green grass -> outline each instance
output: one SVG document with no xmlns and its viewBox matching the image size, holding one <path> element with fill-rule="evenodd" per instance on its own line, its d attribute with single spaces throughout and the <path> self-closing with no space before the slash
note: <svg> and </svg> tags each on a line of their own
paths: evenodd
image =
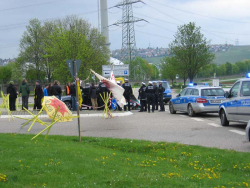
<svg viewBox="0 0 250 188">
<path fill-rule="evenodd" d="M 34 135 L 8 134 L 0 134 L 0 178 L 1 176 L 0 186 L 5 188 L 14 187 L 47 187 L 51 188 L 56 187 L 118 187 L 169 187 L 196 188 L 200 187 L 204 188 L 209 187 L 247 187 L 250 183 L 250 168 L 249 153 L 244 153 L 226 150 L 184 145 L 176 143 L 154 142 L 134 140 L 103 138 L 83 138 L 80 144 L 77 137 L 55 136 L 51 136 L 45 141 L 43 135 L 34 141 L 29 141 Z"/>
<path fill-rule="evenodd" d="M 161 63 L 163 58 L 165 57 L 163 56 L 159 57 L 154 57 L 142 58 L 148 61 L 150 63 L 157 64 Z"/>
<path fill-rule="evenodd" d="M 250 59 L 250 46 L 232 46 L 234 47 L 230 47 L 228 51 L 224 52 L 216 52 L 215 54 L 215 58 L 214 63 L 218 64 L 219 65 L 223 63 L 230 62 L 230 63 L 234 63 L 238 61 L 241 61 L 245 59 Z"/>
</svg>

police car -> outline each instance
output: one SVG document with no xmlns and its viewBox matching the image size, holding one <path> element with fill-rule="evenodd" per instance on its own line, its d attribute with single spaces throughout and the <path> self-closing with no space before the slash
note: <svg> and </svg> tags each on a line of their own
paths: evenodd
<svg viewBox="0 0 250 188">
<path fill-rule="evenodd" d="M 191 83 L 190 83 L 188 87 L 187 87 L 183 90 L 176 97 L 176 98 L 171 99 L 169 105 L 169 109 L 171 114 L 175 114 L 177 110 L 178 111 L 187 112 L 189 116 L 193 117 L 197 113 L 217 113 L 220 103 L 225 99 L 224 94 L 224 90 L 220 87 L 212 87 L 203 85 L 195 86 Z"/>
<path fill-rule="evenodd" d="M 170 86 L 168 82 L 168 81 L 163 80 L 162 82 L 161 80 L 162 85 L 165 89 L 164 93 L 163 94 L 163 102 L 167 103 L 171 100 L 172 96 L 172 94 Z M 159 85 L 159 81 L 152 81 L 153 83 L 156 82 L 157 84 L 157 88 Z"/>
<path fill-rule="evenodd" d="M 231 122 L 238 122 L 247 123 L 250 119 L 250 73 L 248 73 L 245 78 L 240 79 L 237 81 L 235 83 L 229 91 L 229 92 L 225 93 L 226 100 L 222 103 L 220 104 L 219 109 L 219 114 L 222 126 L 228 126 L 230 121 Z"/>
</svg>

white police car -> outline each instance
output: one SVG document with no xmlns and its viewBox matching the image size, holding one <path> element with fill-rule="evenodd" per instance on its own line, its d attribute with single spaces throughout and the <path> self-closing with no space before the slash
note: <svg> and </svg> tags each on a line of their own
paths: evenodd
<svg viewBox="0 0 250 188">
<path fill-rule="evenodd" d="M 250 119 L 250 73 L 248 73 L 246 77 L 238 80 L 235 83 L 229 91 L 229 92 L 225 93 L 225 96 L 226 100 L 222 103 L 220 104 L 219 109 L 219 114 L 222 126 L 228 126 L 230 121 L 231 122 L 238 122 L 247 123 Z"/>
<path fill-rule="evenodd" d="M 178 111 L 187 112 L 190 117 L 195 116 L 196 113 L 214 113 L 218 112 L 218 108 L 221 102 L 225 99 L 224 95 L 224 91 L 221 87 L 199 86 L 192 86 L 192 82 L 188 87 L 181 91 L 176 97 L 176 98 L 171 99 L 169 105 L 169 109 L 171 114 L 175 114 L 177 110 Z"/>
</svg>

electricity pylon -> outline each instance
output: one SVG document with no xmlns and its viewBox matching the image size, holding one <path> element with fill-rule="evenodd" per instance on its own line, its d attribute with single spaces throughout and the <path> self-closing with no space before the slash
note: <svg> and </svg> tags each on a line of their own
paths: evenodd
<svg viewBox="0 0 250 188">
<path fill-rule="evenodd" d="M 143 3 L 141 0 L 124 0 L 113 7 L 122 8 L 122 20 L 119 21 L 113 24 L 114 25 L 118 25 L 116 26 L 122 25 L 122 46 L 121 55 L 120 57 L 121 61 L 126 62 L 124 61 L 129 61 L 130 66 L 130 70 L 132 70 L 132 71 L 139 65 L 134 65 L 134 67 L 132 67 L 131 63 L 135 58 L 137 54 L 136 42 L 135 37 L 134 23 L 137 22 L 144 21 L 148 22 L 146 20 L 134 17 L 133 15 L 133 11 L 132 4 L 140 2 Z M 134 77 L 135 79 L 135 74 Z"/>
</svg>

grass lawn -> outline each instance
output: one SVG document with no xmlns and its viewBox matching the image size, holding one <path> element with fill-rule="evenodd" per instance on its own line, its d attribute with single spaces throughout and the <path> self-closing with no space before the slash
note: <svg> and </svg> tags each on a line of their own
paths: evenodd
<svg viewBox="0 0 250 188">
<path fill-rule="evenodd" d="M 231 187 L 246 187 L 250 186 L 250 153 L 246 153 L 194 146 L 190 146 L 174 143 L 157 142 L 104 138 L 82 138 L 83 142 L 79 143 L 77 137 L 55 136 L 51 136 L 45 141 L 43 135 L 34 141 L 29 141 L 34 135 L 8 134 L 0 134 L 0 187 L 28 187 L 46 187 L 50 188 L 77 187 L 180 187 L 184 188 L 188 187 L 193 188 L 199 187 L 203 188 L 212 187 L 222 188 Z"/>
</svg>

